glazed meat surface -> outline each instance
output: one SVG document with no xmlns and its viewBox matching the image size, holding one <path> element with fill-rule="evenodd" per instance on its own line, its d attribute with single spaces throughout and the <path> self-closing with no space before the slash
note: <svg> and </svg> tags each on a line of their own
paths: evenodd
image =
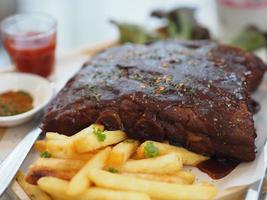
<svg viewBox="0 0 267 200">
<path fill-rule="evenodd" d="M 183 146 L 193 151 L 210 156 L 232 158 L 242 161 L 252 161 L 255 157 L 255 146 L 254 141 L 256 136 L 253 119 L 253 115 L 249 108 L 250 94 L 260 83 L 266 67 L 260 59 L 250 53 L 237 48 L 221 45 L 207 41 L 182 42 L 175 40 L 168 40 L 145 45 L 138 45 L 128 44 L 108 49 L 96 55 L 72 78 L 68 82 L 47 108 L 42 127 L 43 131 L 53 131 L 68 135 L 75 133 L 95 122 L 100 123 L 110 130 L 123 129 L 130 137 L 142 140 L 150 139 L 158 141 L 168 140 L 172 144 Z"/>
</svg>

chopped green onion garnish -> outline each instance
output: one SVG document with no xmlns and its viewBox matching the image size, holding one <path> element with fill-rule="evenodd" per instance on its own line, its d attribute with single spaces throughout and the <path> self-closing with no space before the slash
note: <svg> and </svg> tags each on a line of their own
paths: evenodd
<svg viewBox="0 0 267 200">
<path fill-rule="evenodd" d="M 40 153 L 40 157 L 45 158 L 50 158 L 52 155 L 47 151 L 43 151 L 45 152 Z"/>
<path fill-rule="evenodd" d="M 144 150 L 146 157 L 150 158 L 153 157 L 159 156 L 160 154 L 158 147 L 157 147 L 152 143 L 154 142 L 147 142 L 146 147 L 145 145 Z"/>
<path fill-rule="evenodd" d="M 100 130 L 102 129 L 96 128 L 94 126 L 93 130 L 93 134 L 95 134 L 96 138 L 97 136 L 98 141 L 103 142 L 106 138 L 106 133 L 105 135 L 104 131 Z"/>
</svg>

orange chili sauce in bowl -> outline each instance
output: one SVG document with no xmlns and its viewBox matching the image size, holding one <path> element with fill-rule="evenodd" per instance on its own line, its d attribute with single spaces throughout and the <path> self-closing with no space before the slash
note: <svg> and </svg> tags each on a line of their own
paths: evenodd
<svg viewBox="0 0 267 200">
<path fill-rule="evenodd" d="M 3 116 L 11 116 L 23 113 L 28 111 L 32 109 L 33 107 L 33 99 L 30 94 L 24 91 L 6 91 L 8 92 L 1 93 L 0 96 L 0 117 Z"/>
</svg>

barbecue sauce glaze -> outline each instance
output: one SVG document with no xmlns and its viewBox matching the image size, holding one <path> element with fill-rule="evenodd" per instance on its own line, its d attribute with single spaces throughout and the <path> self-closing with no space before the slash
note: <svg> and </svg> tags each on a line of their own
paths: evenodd
<svg viewBox="0 0 267 200">
<path fill-rule="evenodd" d="M 202 162 L 197 165 L 198 169 L 206 173 L 213 179 L 220 179 L 226 176 L 237 167 L 237 165 L 241 162 L 227 159 L 217 159 L 213 158 Z"/>
</svg>

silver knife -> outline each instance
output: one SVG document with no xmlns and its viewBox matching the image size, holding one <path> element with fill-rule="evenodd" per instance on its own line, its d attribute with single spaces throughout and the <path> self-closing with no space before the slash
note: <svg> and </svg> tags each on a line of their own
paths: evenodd
<svg viewBox="0 0 267 200">
<path fill-rule="evenodd" d="M 24 160 L 31 149 L 34 143 L 37 139 L 41 133 L 41 129 L 39 127 L 42 115 L 41 115 L 36 118 L 36 119 L 34 123 L 33 130 L 28 133 L 18 144 L 13 150 L 0 165 L 0 197 L 1 197 L 13 179 Z"/>
</svg>

